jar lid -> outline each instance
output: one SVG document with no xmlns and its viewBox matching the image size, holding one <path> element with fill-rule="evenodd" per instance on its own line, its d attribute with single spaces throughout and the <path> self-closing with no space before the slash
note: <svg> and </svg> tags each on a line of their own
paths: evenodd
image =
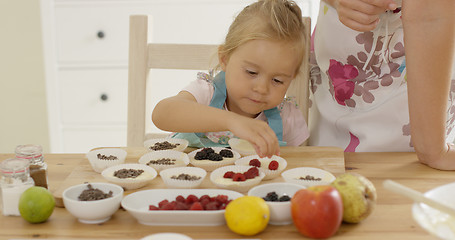
<svg viewBox="0 0 455 240">
<path fill-rule="evenodd" d="M 17 156 L 16 157 L 28 159 L 33 158 L 40 157 L 42 154 L 42 147 L 39 145 L 28 144 L 26 145 L 20 145 L 16 147 L 15 152 Z"/>
<path fill-rule="evenodd" d="M 7 174 L 20 173 L 27 172 L 30 164 L 28 160 L 24 159 L 12 158 L 11 159 L 7 159 L 1 162 L 0 165 L 0 169 L 3 174 Z"/>
</svg>

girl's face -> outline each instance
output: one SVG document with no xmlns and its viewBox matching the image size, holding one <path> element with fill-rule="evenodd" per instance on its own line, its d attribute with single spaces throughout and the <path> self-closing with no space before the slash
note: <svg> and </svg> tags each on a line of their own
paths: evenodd
<svg viewBox="0 0 455 240">
<path fill-rule="evenodd" d="M 297 71 L 301 54 L 297 53 L 292 47 L 292 45 L 284 42 L 265 40 L 251 40 L 240 46 L 233 52 L 229 58 L 225 56 L 220 56 L 220 64 L 222 69 L 226 74 L 227 100 L 227 106 L 230 111 L 249 117 L 256 117 L 260 112 L 275 107 L 281 103 L 289 86 Z"/>
</svg>

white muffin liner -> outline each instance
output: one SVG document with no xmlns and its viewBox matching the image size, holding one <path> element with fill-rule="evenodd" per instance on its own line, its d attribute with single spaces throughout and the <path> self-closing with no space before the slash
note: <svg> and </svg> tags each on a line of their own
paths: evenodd
<svg viewBox="0 0 455 240">
<path fill-rule="evenodd" d="M 154 151 L 144 154 L 138 161 L 139 163 L 147 165 L 154 168 L 155 170 L 159 172 L 162 170 L 170 168 L 180 167 L 187 166 L 189 163 L 189 159 L 187 154 L 179 151 L 173 150 L 162 150 L 158 151 Z M 163 158 L 175 159 L 176 161 L 174 165 L 154 164 L 148 164 L 150 161 L 162 159 Z"/>
<path fill-rule="evenodd" d="M 178 167 L 174 168 L 171 168 L 160 171 L 160 175 L 166 185 L 170 188 L 195 188 L 199 186 L 205 178 L 207 174 L 207 173 L 204 169 L 196 167 Z M 185 180 L 173 179 L 170 177 L 179 175 L 181 174 L 187 174 L 197 176 L 201 178 L 197 180 Z"/>
<path fill-rule="evenodd" d="M 213 171 L 210 176 L 210 180 L 218 187 L 222 188 L 236 191 L 241 192 L 246 192 L 252 187 L 258 185 L 265 176 L 265 174 L 259 169 L 259 176 L 252 179 L 247 179 L 249 180 L 240 182 L 229 181 L 227 178 L 227 183 L 223 182 L 219 182 L 220 179 L 226 179 L 223 177 L 226 172 L 231 171 L 235 173 L 243 173 L 252 167 L 251 166 L 237 165 L 230 166 L 226 166 L 218 168 Z"/>
<path fill-rule="evenodd" d="M 224 159 L 220 161 L 202 160 L 198 160 L 194 159 L 195 156 L 197 152 L 202 151 L 203 148 L 198 149 L 188 153 L 188 156 L 190 160 L 190 162 L 193 166 L 202 168 L 206 170 L 207 171 L 212 171 L 220 167 L 229 165 L 233 165 L 237 159 L 238 159 L 242 156 L 239 153 L 231 149 L 220 147 L 212 147 L 215 153 L 219 153 L 221 150 L 226 149 L 232 151 L 233 155 L 233 158 L 222 158 Z"/>
<path fill-rule="evenodd" d="M 112 183 L 116 184 L 128 190 L 137 189 L 145 186 L 151 182 L 157 175 L 157 171 L 151 167 L 142 164 L 136 163 L 138 164 L 131 163 L 133 164 L 122 164 L 110 167 L 102 171 L 102 176 L 107 180 Z M 114 172 L 122 169 L 127 169 L 144 170 L 144 172 L 136 178 L 120 178 L 113 176 Z"/>
<path fill-rule="evenodd" d="M 252 144 L 246 140 L 237 138 L 231 138 L 228 142 L 231 148 L 239 153 L 243 156 L 255 155 L 256 153 L 256 152 Z"/>
<path fill-rule="evenodd" d="M 86 155 L 94 171 L 100 173 L 105 169 L 109 167 L 124 163 L 127 155 L 127 153 L 125 150 L 118 148 L 102 148 L 100 149 L 96 149 L 89 152 Z M 115 160 L 106 160 L 100 159 L 96 156 L 99 154 L 104 155 L 108 157 L 112 155 L 112 156 L 116 156 L 118 158 Z"/>
<path fill-rule="evenodd" d="M 300 184 L 307 187 L 318 185 L 328 185 L 333 181 L 335 180 L 335 176 L 329 172 L 318 168 L 306 167 L 298 167 L 300 168 L 295 168 L 284 171 L 281 175 L 284 179 L 286 182 L 297 183 L 295 184 Z M 297 179 L 301 177 L 305 177 L 308 175 L 312 176 L 316 178 L 321 178 L 321 180 L 311 180 Z"/>
<path fill-rule="evenodd" d="M 179 144 L 178 146 L 172 149 L 165 149 L 168 150 L 173 150 L 182 152 L 187 148 L 189 143 L 186 139 L 170 138 L 158 138 L 154 139 L 150 139 L 145 141 L 144 143 L 144 147 L 146 147 L 148 151 L 152 152 L 155 151 L 164 151 L 162 150 L 153 150 L 149 148 L 153 146 L 157 143 L 161 143 L 166 141 L 172 144 Z"/>
<path fill-rule="evenodd" d="M 261 166 L 260 168 L 265 174 L 265 176 L 263 180 L 268 180 L 273 179 L 277 177 L 279 177 L 282 172 L 287 166 L 287 162 L 284 158 L 274 155 L 270 158 L 267 157 L 261 158 L 257 155 L 251 155 L 238 159 L 235 163 L 235 165 L 242 165 L 249 166 L 249 162 L 253 159 L 257 159 L 261 162 Z M 268 169 L 268 167 L 269 163 L 274 160 L 276 161 L 280 164 L 279 165 L 277 170 L 272 170 Z"/>
</svg>

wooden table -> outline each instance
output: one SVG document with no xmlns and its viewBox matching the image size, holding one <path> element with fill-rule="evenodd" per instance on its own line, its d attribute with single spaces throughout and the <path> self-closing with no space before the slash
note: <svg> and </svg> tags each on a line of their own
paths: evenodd
<svg viewBox="0 0 455 240">
<path fill-rule="evenodd" d="M 412 201 L 388 191 L 381 186 L 384 179 L 391 179 L 422 192 L 455 181 L 455 173 L 448 171 L 440 171 L 432 169 L 419 163 L 414 153 L 345 153 L 345 160 L 346 171 L 359 173 L 369 178 L 376 185 L 378 196 L 377 206 L 371 216 L 359 224 L 343 224 L 333 239 L 347 239 L 351 240 L 394 239 L 436 239 L 425 231 L 413 220 L 411 211 Z M 70 239 L 86 238 L 111 239 L 138 239 L 151 234 L 161 232 L 175 232 L 185 234 L 195 239 L 248 239 L 230 231 L 227 226 L 205 227 L 184 227 L 162 226 L 158 227 L 141 225 L 126 211 L 120 210 L 115 213 L 111 220 L 102 224 L 92 225 L 79 223 L 65 208 L 55 208 L 54 212 L 47 222 L 40 224 L 31 224 L 19 217 L 10 217 L 0 216 L 0 238 L 47 238 Z M 87 161 L 84 154 L 48 154 L 44 157 L 49 166 L 49 183 L 51 192 L 57 190 L 60 183 L 83 161 Z M 305 239 L 293 225 L 281 226 L 274 226 L 268 225 L 267 230 L 249 239 Z M 0 161 L 13 156 L 10 154 L 0 154 Z M 290 162 L 289 166 L 294 167 L 304 163 Z M 284 147 L 281 154 L 285 157 L 288 151 Z M 302 147 L 302 152 L 306 151 L 307 147 Z"/>
</svg>

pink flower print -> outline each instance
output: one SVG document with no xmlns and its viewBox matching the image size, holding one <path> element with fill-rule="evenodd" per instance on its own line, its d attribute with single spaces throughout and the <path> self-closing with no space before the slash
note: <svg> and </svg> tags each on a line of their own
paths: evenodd
<svg viewBox="0 0 455 240">
<path fill-rule="evenodd" d="M 330 59 L 330 66 L 328 70 L 328 74 L 331 79 L 332 84 L 334 89 L 334 96 L 338 103 L 344 106 L 346 105 L 345 101 L 351 99 L 354 92 L 355 84 L 353 81 L 348 81 L 358 77 L 358 70 L 354 66 L 350 65 L 344 65 L 336 60 Z"/>
<path fill-rule="evenodd" d="M 350 132 L 349 131 L 350 137 L 350 142 L 348 146 L 346 147 L 345 152 L 355 152 L 357 147 L 360 143 L 359 138 Z"/>
</svg>

